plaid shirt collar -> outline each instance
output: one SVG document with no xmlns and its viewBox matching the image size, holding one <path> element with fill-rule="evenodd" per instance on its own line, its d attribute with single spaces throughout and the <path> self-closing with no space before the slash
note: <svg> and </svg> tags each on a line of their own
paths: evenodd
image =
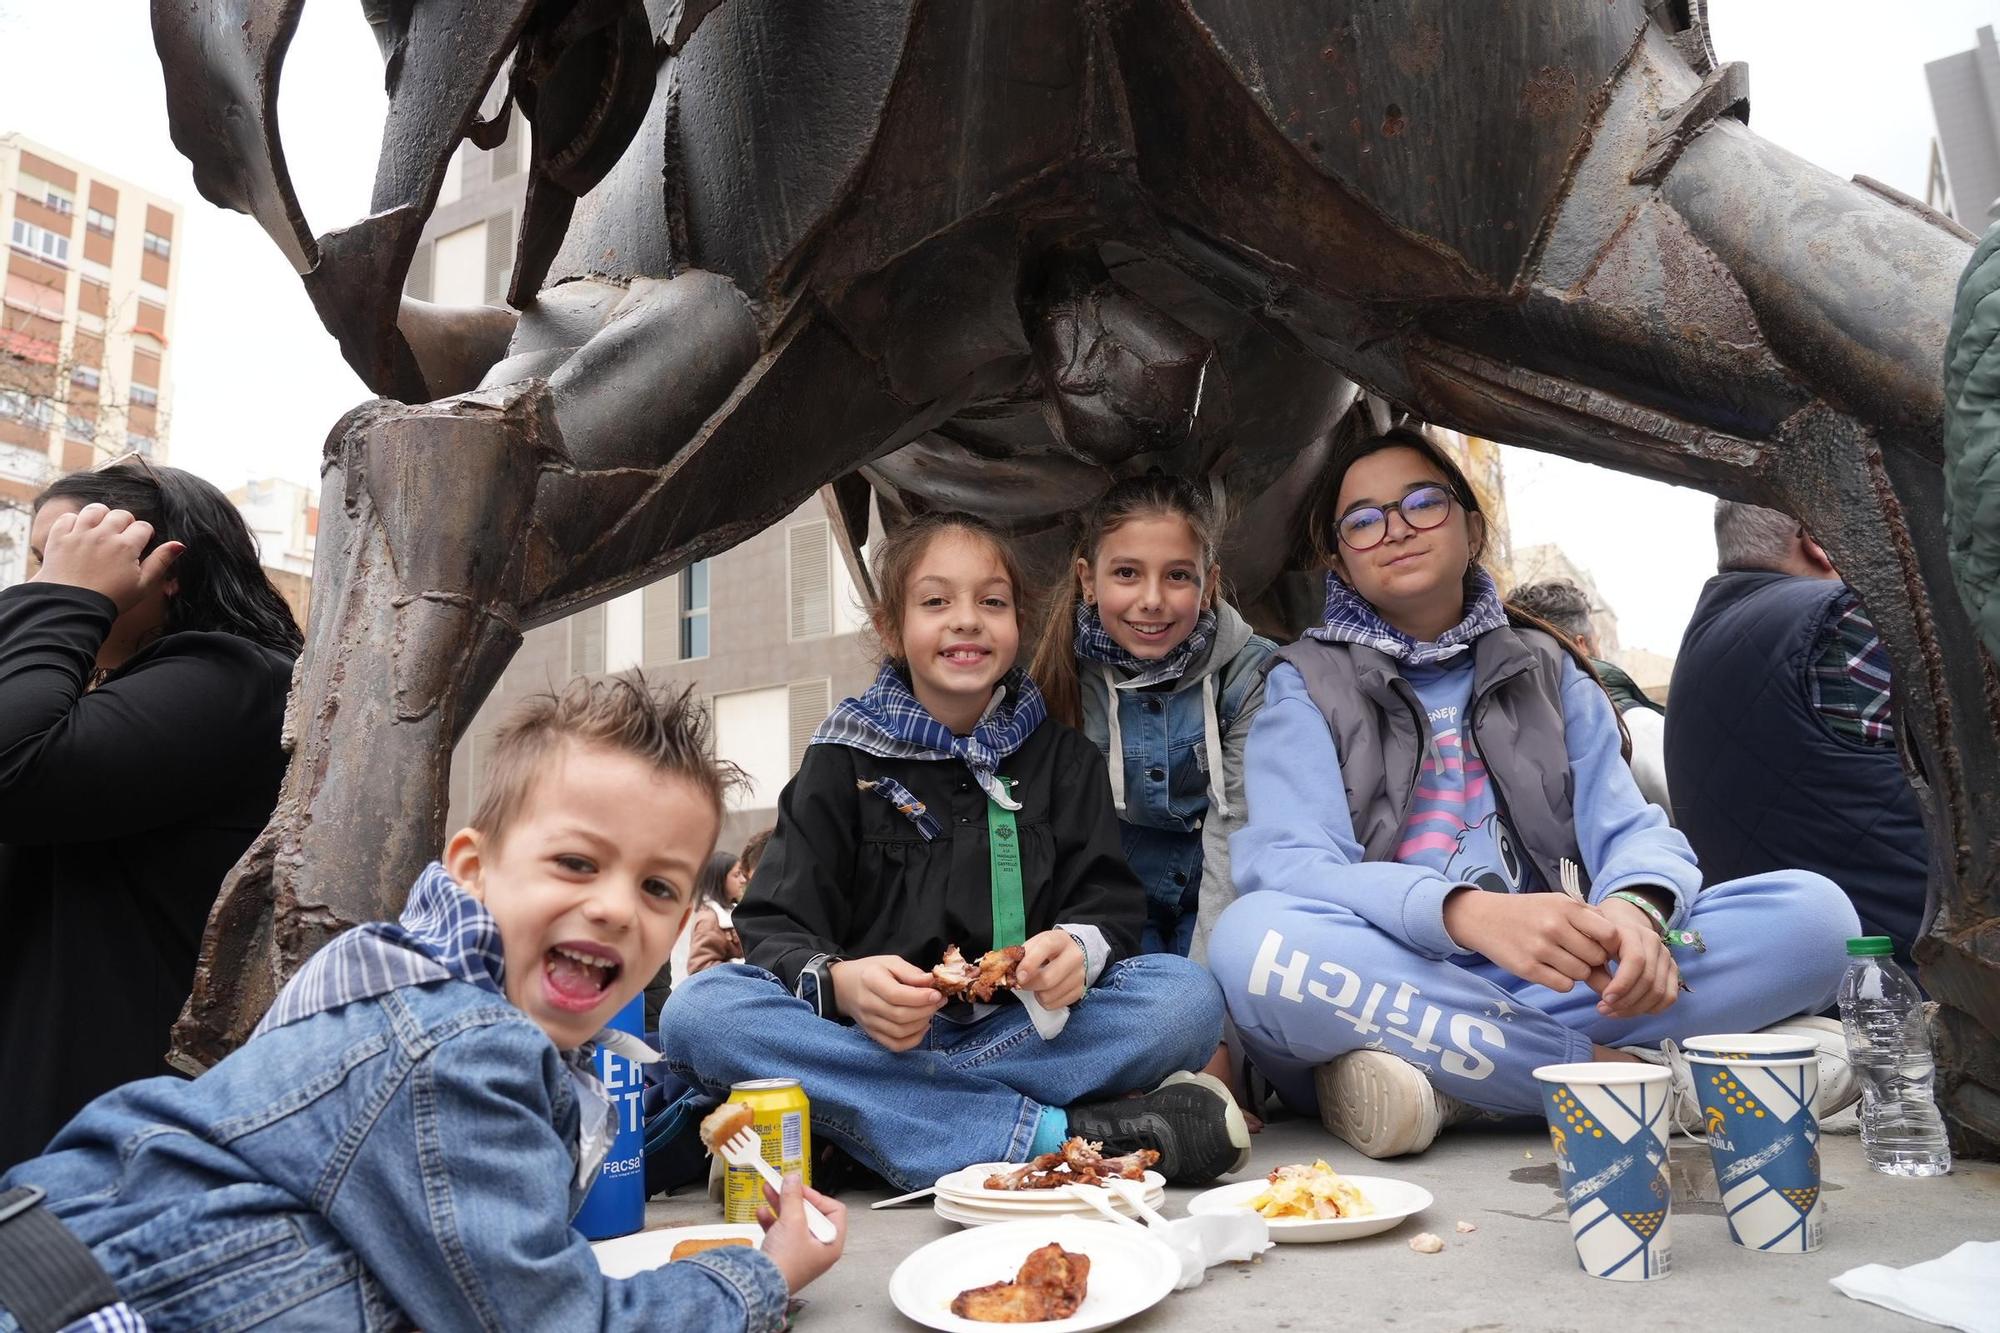
<svg viewBox="0 0 2000 1333">
<path fill-rule="evenodd" d="M 971 735 L 957 736 L 931 715 L 916 696 L 899 666 L 885 662 L 869 690 L 860 699 L 845 698 L 813 734 L 809 744 L 843 744 L 878 757 L 933 760 L 958 760 L 965 763 L 989 798 L 1009 810 L 1021 808 L 996 774 L 998 763 L 1019 749 L 1048 714 L 1038 686 L 1017 666 L 1002 678 L 987 709 Z"/>
<path fill-rule="evenodd" d="M 1075 615 L 1075 653 L 1085 659 L 1112 667 L 1128 674 L 1116 687 L 1122 689 L 1137 689 L 1178 679 L 1207 649 L 1215 631 L 1217 617 L 1212 609 L 1202 610 L 1188 637 L 1159 659 L 1140 659 L 1117 643 L 1104 627 L 1096 604 L 1078 601 Z"/>
<path fill-rule="evenodd" d="M 1463 619 L 1433 642 L 1421 642 L 1388 624 L 1371 604 L 1331 573 L 1326 576 L 1325 624 L 1306 631 L 1306 635 L 1328 642 L 1354 643 L 1371 647 L 1407 665 L 1421 665 L 1443 661 L 1467 650 L 1479 636 L 1508 624 L 1495 581 L 1483 568 L 1473 565 L 1466 578 L 1467 610 Z"/>
</svg>

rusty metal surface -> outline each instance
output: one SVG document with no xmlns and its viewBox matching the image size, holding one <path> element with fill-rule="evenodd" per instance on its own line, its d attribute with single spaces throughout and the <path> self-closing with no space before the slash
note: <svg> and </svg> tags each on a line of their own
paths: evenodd
<svg viewBox="0 0 2000 1333">
<path fill-rule="evenodd" d="M 1892 191 L 1832 178 L 1747 129 L 1748 74 L 1714 59 L 1701 0 L 1596 0 L 1478 5 L 1432 0 L 475 0 L 375 5 L 393 92 L 372 217 L 312 240 L 286 185 L 270 96 L 297 6 L 284 0 L 157 0 L 154 13 L 175 137 L 213 201 L 253 213 L 294 258 L 327 325 L 382 401 L 351 414 L 329 443 L 329 513 L 284 801 L 218 902 L 179 1054 L 198 1065 L 240 1041 L 278 980 L 329 930 L 388 913 L 439 835 L 449 748 L 527 626 L 590 605 L 731 545 L 821 490 L 850 554 L 866 531 L 866 485 L 884 522 L 947 504 L 986 511 L 1016 533 L 1032 565 L 1053 567 L 1064 517 L 1118 475 L 1157 466 L 1200 478 L 1225 501 L 1227 567 L 1241 597 L 1268 625 L 1300 615 L 1295 522 L 1334 432 L 1355 429 L 1359 389 L 1423 420 L 1791 510 L 1809 524 L 1865 598 L 1895 657 L 1914 773 L 1943 868 L 1921 960 L 1942 1013 L 1943 1095 L 1963 1149 L 2000 1146 L 2000 692 L 1951 589 L 1940 534 L 1941 351 L 1966 238 Z M 404 306 L 402 276 L 447 160 L 511 56 L 511 88 L 533 127 L 532 180 L 510 299 L 520 318 Z"/>
</svg>

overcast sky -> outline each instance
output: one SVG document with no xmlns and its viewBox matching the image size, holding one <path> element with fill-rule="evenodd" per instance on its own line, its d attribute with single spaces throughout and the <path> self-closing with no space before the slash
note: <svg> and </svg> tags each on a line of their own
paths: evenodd
<svg viewBox="0 0 2000 1333">
<path fill-rule="evenodd" d="M 0 50 L 64 54 L 11 61 L 0 85 L 0 130 L 14 130 L 183 203 L 186 221 L 176 248 L 181 297 L 175 319 L 173 459 L 227 487 L 253 475 L 315 482 L 323 437 L 342 412 L 368 396 L 318 322 L 294 273 L 254 223 L 201 201 L 166 132 L 162 87 L 143 0 L 0 0 Z M 1754 129 L 1843 177 L 1866 173 L 1921 198 L 1932 124 L 1923 63 L 1973 46 L 1977 27 L 1996 21 L 1996 0 L 1930 0 L 1888 7 L 1876 0 L 1710 0 L 1719 57 L 1750 63 Z M 1515 449 L 1509 456 L 1508 497 L 1516 545 L 1555 540 L 1595 576 L 1628 645 L 1671 653 L 1713 559 L 1708 499 L 1694 493 Z M 280 105 L 287 154 L 310 224 L 321 233 L 365 215 L 383 107 L 378 55 L 355 0 L 313 0 L 285 66 Z"/>
</svg>

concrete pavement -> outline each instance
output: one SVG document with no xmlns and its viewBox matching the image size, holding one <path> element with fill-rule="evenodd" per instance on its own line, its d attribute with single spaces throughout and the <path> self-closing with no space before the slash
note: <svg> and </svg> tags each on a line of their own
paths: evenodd
<svg viewBox="0 0 2000 1333">
<path fill-rule="evenodd" d="M 1921 1329 L 1925 1324 L 1839 1295 L 1827 1279 L 1863 1263 L 1902 1266 L 1937 1257 L 1966 1239 L 2000 1240 L 2000 1165 L 1962 1163 L 1948 1177 L 1907 1181 L 1868 1169 L 1849 1113 L 1845 1135 L 1832 1123 L 1822 1145 L 1827 1232 L 1822 1251 L 1781 1257 L 1742 1251 L 1729 1241 L 1705 1147 L 1683 1140 L 1674 1149 L 1673 1275 L 1656 1283 L 1617 1283 L 1587 1277 L 1575 1265 L 1547 1135 L 1528 1129 L 1450 1131 L 1424 1155 L 1372 1163 L 1303 1120 L 1276 1121 L 1256 1138 L 1249 1174 L 1320 1155 L 1344 1173 L 1392 1176 L 1422 1184 L 1436 1197 L 1433 1207 L 1384 1235 L 1334 1244 L 1277 1246 L 1256 1263 L 1213 1267 L 1201 1287 L 1171 1295 L 1145 1315 L 1119 1326 L 1134 1333 L 1225 1328 L 1242 1333 L 1318 1329 L 1512 1330 L 1794 1328 Z M 919 1204 L 870 1213 L 866 1202 L 883 1194 L 846 1194 L 853 1223 L 842 1263 L 805 1292 L 807 1304 L 793 1322 L 799 1333 L 917 1329 L 887 1299 L 888 1276 L 910 1252 L 958 1229 Z M 648 1204 L 648 1229 L 719 1220 L 719 1208 L 697 1192 Z M 1442 1237 L 1446 1249 L 1432 1256 L 1411 1251 L 1407 1241 L 1424 1230 Z M 1170 1189 L 1165 1213 L 1181 1216 L 1192 1190 Z M 1454 1227 L 1461 1219 L 1479 1228 L 1461 1236 Z"/>
</svg>

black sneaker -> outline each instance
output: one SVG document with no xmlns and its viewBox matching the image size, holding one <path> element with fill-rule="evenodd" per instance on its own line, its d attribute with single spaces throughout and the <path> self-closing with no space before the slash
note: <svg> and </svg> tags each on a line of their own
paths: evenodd
<svg viewBox="0 0 2000 1333">
<path fill-rule="evenodd" d="M 1160 1152 L 1157 1168 L 1168 1181 L 1178 1185 L 1202 1184 L 1243 1169 L 1250 1157 L 1250 1136 L 1239 1108 L 1224 1086 L 1209 1074 L 1182 1072 L 1170 1076 L 1154 1090 L 1139 1096 L 1075 1105 L 1067 1111 L 1070 1134 L 1103 1143 L 1106 1156 L 1122 1155 L 1142 1148 Z"/>
</svg>

